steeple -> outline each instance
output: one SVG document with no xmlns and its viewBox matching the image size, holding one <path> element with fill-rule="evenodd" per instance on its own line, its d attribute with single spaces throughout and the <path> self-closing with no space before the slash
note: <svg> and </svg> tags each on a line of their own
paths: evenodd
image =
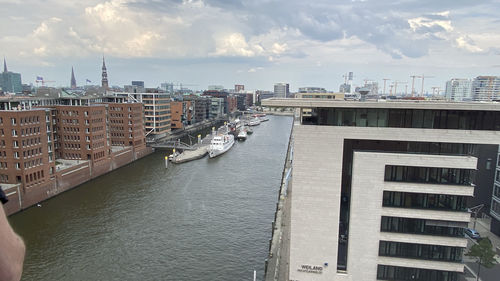
<svg viewBox="0 0 500 281">
<path fill-rule="evenodd" d="M 4 72 L 8 72 L 5 58 L 4 56 Z"/>
<path fill-rule="evenodd" d="M 77 85 L 76 86 L 76 81 L 73 68 L 72 66 L 71 77 L 71 87 L 72 89 L 76 89 Z"/>
<path fill-rule="evenodd" d="M 104 57 L 103 55 L 102 75 L 102 86 L 104 89 L 108 89 L 108 82 L 107 73 Z"/>
</svg>

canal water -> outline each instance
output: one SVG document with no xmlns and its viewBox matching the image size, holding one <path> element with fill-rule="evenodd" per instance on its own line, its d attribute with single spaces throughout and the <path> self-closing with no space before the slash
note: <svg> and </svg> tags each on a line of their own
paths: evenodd
<svg viewBox="0 0 500 281">
<path fill-rule="evenodd" d="M 280 182 L 292 121 L 291 117 L 269 116 L 270 120 L 254 128 L 254 133 L 244 142 L 239 142 L 227 153 L 215 159 L 206 158 L 179 165 L 170 164 L 167 170 L 164 164 L 165 152 L 159 151 L 149 156 L 42 203 L 42 207 L 33 207 L 9 218 L 14 228 L 25 240 L 27 251 L 22 280 L 226 280 L 230 281 L 253 280 L 253 270 L 257 270 L 258 280 L 262 280 Z"/>
</svg>

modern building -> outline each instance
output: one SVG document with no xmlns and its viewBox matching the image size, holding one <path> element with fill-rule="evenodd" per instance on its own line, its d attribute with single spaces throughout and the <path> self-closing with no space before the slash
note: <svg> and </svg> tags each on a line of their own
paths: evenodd
<svg viewBox="0 0 500 281">
<path fill-rule="evenodd" d="M 464 236 L 464 229 L 472 219 L 465 202 L 474 194 L 475 175 L 478 163 L 476 144 L 500 144 L 500 108 L 494 103 L 459 103 L 395 101 L 377 102 L 362 102 L 292 99 L 269 99 L 262 102 L 263 106 L 297 108 L 292 137 L 293 156 L 290 187 L 287 200 L 291 200 L 290 231 L 282 235 L 287 254 L 279 264 L 284 267 L 286 280 L 332 280 L 336 281 L 413 280 L 456 281 L 465 268 L 462 259 L 467 240 Z M 312 108 L 312 116 L 301 116 L 301 108 Z"/>
<path fill-rule="evenodd" d="M 494 181 L 493 190 L 491 198 L 490 216 L 492 217 L 491 224 L 491 232 L 492 232 L 500 237 L 500 145 L 498 151 L 496 167 Z"/>
<path fill-rule="evenodd" d="M 471 80 L 467 79 L 454 78 L 446 82 L 445 94 L 446 100 L 453 101 L 469 101 L 472 99 L 471 96 Z"/>
<path fill-rule="evenodd" d="M 5 58 L 4 59 L 4 69 L 2 73 L 0 73 L 0 88 L 3 92 L 14 93 L 21 93 L 23 90 L 21 78 L 21 74 L 8 71 Z"/>
<path fill-rule="evenodd" d="M 315 87 L 301 87 L 298 89 L 298 93 L 325 93 L 327 92 L 325 88 Z"/>
<path fill-rule="evenodd" d="M 160 89 L 147 88 L 145 92 L 139 93 L 115 92 L 113 96 L 124 98 L 130 103 L 142 103 L 144 107 L 145 123 L 146 137 L 154 138 L 155 139 L 167 136 L 171 130 L 171 125 L 170 94 L 165 92 Z"/>
<path fill-rule="evenodd" d="M 289 84 L 287 83 L 278 83 L 274 84 L 274 97 L 279 98 L 284 98 L 288 97 L 290 93 L 289 90 Z"/>
<path fill-rule="evenodd" d="M 210 113 L 210 118 L 213 119 L 222 117 L 224 114 L 224 99 L 222 98 L 217 98 L 213 97 L 215 98 L 210 98 L 211 102 Z"/>
<path fill-rule="evenodd" d="M 142 87 L 140 88 L 145 88 L 145 86 L 144 81 L 131 81 L 131 85 L 133 86 Z"/>
<path fill-rule="evenodd" d="M 473 101 L 495 101 L 500 100 L 500 76 L 478 76 L 473 80 L 472 85 L 471 93 Z"/>
<path fill-rule="evenodd" d="M 244 85 L 240 85 L 236 84 L 234 90 L 235 88 L 235 91 L 236 93 L 244 91 L 245 89 Z"/>
</svg>

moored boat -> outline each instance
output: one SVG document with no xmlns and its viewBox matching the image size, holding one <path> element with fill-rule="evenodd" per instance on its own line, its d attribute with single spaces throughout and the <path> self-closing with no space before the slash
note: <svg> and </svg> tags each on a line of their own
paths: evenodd
<svg viewBox="0 0 500 281">
<path fill-rule="evenodd" d="M 250 119 L 247 123 L 248 126 L 255 126 L 260 125 L 261 122 L 259 118 L 255 117 L 257 118 L 254 118 Z"/>
<path fill-rule="evenodd" d="M 246 140 L 247 136 L 247 132 L 246 129 L 242 128 L 238 134 L 237 137 L 238 140 Z"/>
<path fill-rule="evenodd" d="M 216 157 L 228 151 L 234 144 L 234 136 L 231 134 L 221 134 L 214 136 L 208 149 L 209 157 L 212 158 Z"/>
</svg>

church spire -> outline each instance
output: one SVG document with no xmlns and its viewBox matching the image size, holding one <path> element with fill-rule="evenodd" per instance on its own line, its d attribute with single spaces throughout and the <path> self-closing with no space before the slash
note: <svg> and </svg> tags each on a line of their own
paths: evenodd
<svg viewBox="0 0 500 281">
<path fill-rule="evenodd" d="M 4 56 L 4 72 L 8 72 L 5 58 Z"/>
<path fill-rule="evenodd" d="M 103 57 L 102 74 L 102 86 L 104 89 L 108 89 L 109 86 L 108 85 L 107 71 L 105 63 L 104 56 Z"/>
<path fill-rule="evenodd" d="M 76 81 L 74 73 L 74 70 L 72 66 L 71 75 L 71 87 L 72 89 L 76 89 L 77 85 L 76 86 Z"/>
</svg>

